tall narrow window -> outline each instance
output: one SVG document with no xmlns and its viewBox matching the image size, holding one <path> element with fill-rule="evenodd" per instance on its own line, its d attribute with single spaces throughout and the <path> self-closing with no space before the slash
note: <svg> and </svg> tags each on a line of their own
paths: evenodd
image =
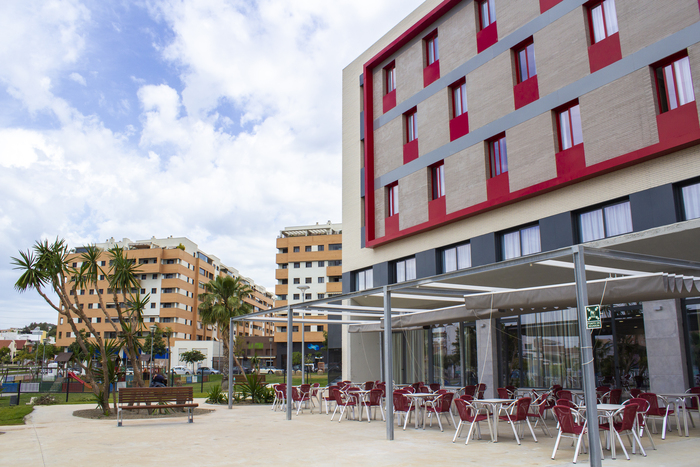
<svg viewBox="0 0 700 467">
<path fill-rule="evenodd" d="M 578 144 L 582 143 L 582 129 L 579 104 L 575 104 L 558 114 L 559 133 L 560 143 L 560 150 L 566 150 Z"/>
<path fill-rule="evenodd" d="M 590 20 L 592 31 L 592 42 L 596 43 L 618 32 L 618 25 L 615 4 L 615 0 L 605 0 L 596 4 L 590 8 Z"/>
<path fill-rule="evenodd" d="M 624 201 L 586 212 L 580 214 L 579 218 L 581 242 L 587 242 L 628 233 L 633 231 L 630 203 L 629 201 Z"/>
<path fill-rule="evenodd" d="M 436 31 L 425 39 L 427 64 L 428 66 L 439 60 L 438 41 L 438 35 Z"/>
<path fill-rule="evenodd" d="M 431 167 L 431 175 L 432 195 L 432 199 L 434 200 L 439 198 L 445 196 L 444 164 L 444 162 L 440 162 L 440 163 Z"/>
<path fill-rule="evenodd" d="M 384 69 L 385 73 L 385 94 L 388 94 L 396 89 L 396 73 L 395 66 L 394 62 L 393 62 Z"/>
<path fill-rule="evenodd" d="M 518 72 L 518 83 L 525 81 L 537 74 L 535 62 L 534 47 L 534 43 L 531 43 L 515 51 Z"/>
<path fill-rule="evenodd" d="M 537 253 L 541 251 L 540 234 L 539 225 L 522 228 L 512 232 L 505 233 L 502 238 L 503 240 L 503 258 L 504 260 Z"/>
<path fill-rule="evenodd" d="M 507 149 L 505 135 L 489 142 L 489 150 L 490 172 L 492 178 L 507 172 L 508 171 L 507 154 Z"/>
<path fill-rule="evenodd" d="M 452 94 L 453 112 L 453 118 L 457 117 L 467 112 L 467 102 L 466 83 L 464 80 L 460 85 L 459 83 L 451 87 Z"/>
<path fill-rule="evenodd" d="M 674 61 L 666 66 L 657 68 L 656 71 L 661 111 L 664 112 L 675 109 L 680 106 L 695 100 L 690 64 L 687 56 Z"/>
<path fill-rule="evenodd" d="M 367 268 L 369 269 L 362 270 L 355 273 L 355 291 L 359 291 L 374 287 L 373 286 L 373 268 Z"/>
<path fill-rule="evenodd" d="M 406 143 L 413 141 L 417 138 L 417 110 L 413 110 L 407 113 L 405 118 L 406 122 Z"/>
<path fill-rule="evenodd" d="M 402 282 L 410 280 L 416 279 L 416 258 L 409 258 L 404 260 L 398 261 L 395 264 L 395 272 L 396 282 Z"/>
<path fill-rule="evenodd" d="M 692 185 L 684 186 L 681 190 L 683 206 L 684 220 L 688 220 L 698 218 L 700 218 L 700 182 Z"/>
<path fill-rule="evenodd" d="M 388 218 L 399 213 L 398 194 L 398 182 L 393 184 L 387 187 L 388 194 L 387 199 L 388 197 Z"/>
<path fill-rule="evenodd" d="M 479 5 L 480 17 L 480 21 L 481 29 L 484 29 L 488 26 L 496 21 L 495 4 L 495 0 L 481 0 Z"/>
<path fill-rule="evenodd" d="M 443 249 L 442 254 L 442 272 L 445 273 L 467 268 L 471 267 L 471 247 L 469 242 L 465 244 Z"/>
</svg>

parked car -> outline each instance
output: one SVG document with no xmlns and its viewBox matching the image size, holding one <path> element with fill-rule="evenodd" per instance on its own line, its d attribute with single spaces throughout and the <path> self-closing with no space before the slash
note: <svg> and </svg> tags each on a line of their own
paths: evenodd
<svg viewBox="0 0 700 467">
<path fill-rule="evenodd" d="M 198 374 L 207 375 L 216 374 L 220 374 L 220 371 L 207 367 L 200 367 L 197 371 Z"/>
<path fill-rule="evenodd" d="M 266 367 L 264 368 L 260 368 L 260 373 L 262 374 L 266 373 L 270 375 L 275 374 L 279 373 L 277 372 L 283 373 L 285 370 L 277 368 L 271 367 Z"/>
<path fill-rule="evenodd" d="M 233 366 L 232 370 L 232 374 L 236 375 L 240 374 L 240 370 L 237 366 Z M 245 373 L 247 374 L 251 374 L 252 372 L 253 371 L 249 368 L 244 367 Z"/>
<path fill-rule="evenodd" d="M 190 375 L 191 373 L 190 369 L 184 366 L 175 366 L 171 368 L 171 372 L 174 374 L 179 375 Z"/>
</svg>

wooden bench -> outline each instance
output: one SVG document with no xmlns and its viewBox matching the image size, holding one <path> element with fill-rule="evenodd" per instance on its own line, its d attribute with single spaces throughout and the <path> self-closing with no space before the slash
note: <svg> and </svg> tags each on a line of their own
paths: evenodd
<svg viewBox="0 0 700 467">
<path fill-rule="evenodd" d="M 187 387 L 144 388 L 120 388 L 118 391 L 119 398 L 117 412 L 118 410 L 118 426 L 122 426 L 122 410 L 149 410 L 179 408 L 188 408 L 188 422 L 193 424 L 193 408 L 198 407 L 198 404 L 193 402 L 193 387 Z"/>
</svg>

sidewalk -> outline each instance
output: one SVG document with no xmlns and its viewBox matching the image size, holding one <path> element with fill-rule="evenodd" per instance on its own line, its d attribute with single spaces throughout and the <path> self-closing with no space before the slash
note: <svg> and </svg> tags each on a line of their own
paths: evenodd
<svg viewBox="0 0 700 467">
<path fill-rule="evenodd" d="M 454 427 L 446 426 L 442 433 L 435 422 L 433 427 L 422 430 L 395 428 L 395 441 L 387 441 L 384 422 L 331 421 L 330 416 L 304 413 L 287 422 L 283 412 L 272 412 L 269 406 L 235 406 L 231 411 L 225 406 L 211 406 L 198 399 L 200 407 L 217 409 L 213 413 L 196 417 L 193 425 L 186 423 L 186 417 L 148 420 L 124 420 L 124 427 L 117 427 L 116 421 L 89 420 L 72 416 L 72 411 L 92 407 L 84 405 L 66 405 L 39 407 L 28 417 L 26 425 L 1 427 L 0 443 L 3 447 L 2 465 L 58 466 L 92 465 L 119 466 L 172 466 L 182 465 L 213 466 L 237 464 L 258 465 L 449 465 L 468 462 L 489 467 L 520 465 L 562 466 L 571 464 L 574 448 L 564 439 L 554 462 L 550 458 L 555 441 L 537 429 L 538 443 L 534 443 L 529 433 L 518 447 L 509 428 L 502 422 L 499 432 L 499 443 L 488 442 L 488 427 L 483 423 L 484 439 L 471 441 L 466 447 L 464 437 L 453 444 Z M 610 460 L 608 450 L 603 464 L 607 466 L 697 466 L 700 449 L 700 428 L 691 428 L 690 438 L 680 437 L 675 430 L 662 441 L 659 433 L 653 436 L 659 450 L 652 450 L 647 439 L 643 441 L 648 457 L 636 455 L 628 463 L 619 447 L 617 461 Z M 578 465 L 588 465 L 588 455 L 580 455 Z"/>
</svg>

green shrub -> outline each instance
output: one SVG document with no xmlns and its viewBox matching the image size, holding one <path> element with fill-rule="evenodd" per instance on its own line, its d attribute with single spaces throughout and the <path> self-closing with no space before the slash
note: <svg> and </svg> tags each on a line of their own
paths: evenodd
<svg viewBox="0 0 700 467">
<path fill-rule="evenodd" d="M 34 405 L 53 405 L 58 404 L 58 402 L 55 398 L 54 396 L 47 394 L 36 398 L 34 401 Z"/>
<path fill-rule="evenodd" d="M 213 385 L 210 389 L 208 393 L 208 397 L 206 401 L 207 403 L 216 404 L 223 404 L 228 402 L 227 396 L 222 390 L 221 386 L 217 385 Z"/>
<path fill-rule="evenodd" d="M 258 375 L 248 375 L 247 380 L 248 382 L 239 386 L 240 388 L 241 398 L 245 400 L 249 395 L 253 403 L 271 403 L 274 398 L 274 392 L 272 388 L 268 388 L 265 384 L 261 382 L 261 378 L 258 378 Z"/>
</svg>

